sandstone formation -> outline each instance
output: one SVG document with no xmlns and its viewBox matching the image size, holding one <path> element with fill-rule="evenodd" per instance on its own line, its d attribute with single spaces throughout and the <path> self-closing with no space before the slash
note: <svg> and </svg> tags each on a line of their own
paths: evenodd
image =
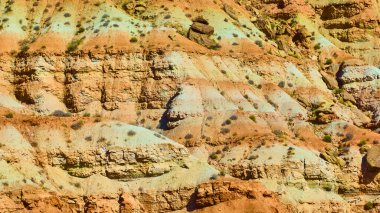
<svg viewBox="0 0 380 213">
<path fill-rule="evenodd" d="M 380 172 L 379 167 L 380 113 L 379 2 L 372 0 L 320 0 L 185 0 L 152 0 L 51 1 L 0 1 L 0 212 L 351 212 L 380 211 Z"/>
</svg>

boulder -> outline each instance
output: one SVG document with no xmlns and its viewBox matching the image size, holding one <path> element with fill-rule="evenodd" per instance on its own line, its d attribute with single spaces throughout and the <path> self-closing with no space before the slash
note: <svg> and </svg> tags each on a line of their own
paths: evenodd
<svg viewBox="0 0 380 213">
<path fill-rule="evenodd" d="M 214 29 L 213 27 L 202 23 L 196 22 L 191 26 L 191 30 L 195 31 L 195 32 L 207 35 L 212 35 L 214 33 Z"/>
<path fill-rule="evenodd" d="M 236 13 L 231 6 L 230 6 L 226 4 L 224 4 L 224 8 L 223 6 L 225 12 L 233 19 L 237 21 L 238 21 L 238 17 Z"/>
<path fill-rule="evenodd" d="M 196 42 L 201 45 L 202 45 L 208 48 L 214 48 L 218 45 L 213 39 L 209 38 L 209 36 L 205 34 L 201 34 L 196 32 L 192 30 L 190 30 L 188 36 L 189 39 Z"/>
<path fill-rule="evenodd" d="M 209 25 L 209 23 L 203 16 L 200 16 L 196 17 L 194 20 L 193 18 L 193 22 L 196 22 L 201 23 L 207 25 Z"/>
<path fill-rule="evenodd" d="M 337 165 L 341 167 L 345 165 L 347 163 L 341 158 L 340 158 L 334 150 L 328 150 L 326 151 L 321 153 L 320 156 L 323 159 L 333 164 Z"/>
<path fill-rule="evenodd" d="M 375 145 L 377 146 L 373 146 L 368 150 L 367 154 L 366 159 L 369 165 L 374 168 L 380 168 L 380 145 Z"/>
<path fill-rule="evenodd" d="M 353 95 L 349 93 L 345 90 L 341 93 L 341 97 L 344 99 L 342 100 L 349 101 L 354 104 L 356 104 L 356 101 Z"/>
<path fill-rule="evenodd" d="M 132 14 L 139 14 L 143 13 L 146 9 L 147 5 L 145 1 L 143 0 L 139 0 L 137 1 L 130 1 L 126 2 L 123 4 L 123 8 L 127 13 Z"/>
<path fill-rule="evenodd" d="M 343 84 L 351 83 L 356 82 L 362 82 L 371 81 L 376 79 L 380 79 L 380 69 L 376 67 L 367 65 L 362 65 L 364 66 L 342 66 L 343 68 L 338 72 L 337 77 L 338 81 Z"/>
<path fill-rule="evenodd" d="M 325 83 L 330 90 L 331 88 L 331 90 L 339 88 L 339 86 L 337 80 L 331 75 L 325 72 L 321 71 L 322 78 Z"/>
<path fill-rule="evenodd" d="M 285 51 L 286 53 L 290 53 L 293 50 L 292 45 L 293 47 L 292 43 L 292 39 L 289 36 L 285 35 L 281 35 L 280 37 L 279 35 L 276 41 L 277 45 L 278 45 L 278 49 Z"/>
</svg>

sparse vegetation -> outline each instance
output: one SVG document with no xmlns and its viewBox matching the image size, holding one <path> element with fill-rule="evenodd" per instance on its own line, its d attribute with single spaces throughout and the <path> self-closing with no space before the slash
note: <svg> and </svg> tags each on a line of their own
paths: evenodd
<svg viewBox="0 0 380 213">
<path fill-rule="evenodd" d="M 54 111 L 51 115 L 57 117 L 70 117 L 71 115 L 71 113 L 67 113 L 60 110 L 58 110 Z"/>
<path fill-rule="evenodd" d="M 20 48 L 20 52 L 21 54 L 25 54 L 29 49 L 30 48 L 29 45 L 29 41 L 27 40 L 23 40 L 19 42 Z"/>
<path fill-rule="evenodd" d="M 76 50 L 77 50 L 78 46 L 81 44 L 82 40 L 83 39 L 77 39 L 79 40 L 74 40 L 69 43 L 67 50 L 68 53 L 73 52 Z"/>
<path fill-rule="evenodd" d="M 139 40 L 135 37 L 132 37 L 130 40 L 131 43 L 135 43 Z"/>
<path fill-rule="evenodd" d="M 129 130 L 127 134 L 129 135 L 127 136 L 135 136 L 136 134 L 136 132 L 132 130 Z"/>
<path fill-rule="evenodd" d="M 286 82 L 283 81 L 279 82 L 278 86 L 281 88 L 284 88 L 285 87 L 285 83 Z"/>
<path fill-rule="evenodd" d="M 223 126 L 228 125 L 229 125 L 233 122 L 229 119 L 227 119 L 223 124 Z"/>
<path fill-rule="evenodd" d="M 316 50 L 322 49 L 321 48 L 321 44 L 319 43 L 315 45 L 314 48 Z"/>
<path fill-rule="evenodd" d="M 14 117 L 13 114 L 14 113 L 9 112 L 5 114 L 5 117 L 9 119 L 12 119 Z"/>
<path fill-rule="evenodd" d="M 294 154 L 295 156 L 295 148 L 291 147 L 289 147 L 287 153 L 287 158 L 291 158 Z"/>
<path fill-rule="evenodd" d="M 106 138 L 102 137 L 100 137 L 97 141 L 97 143 L 102 143 L 106 141 Z"/>
<path fill-rule="evenodd" d="M 86 30 L 82 27 L 80 27 L 76 33 L 77 35 L 84 32 Z"/>
<path fill-rule="evenodd" d="M 256 40 L 255 43 L 256 45 L 262 48 L 263 46 L 263 42 L 260 40 Z"/>
<path fill-rule="evenodd" d="M 351 133 L 347 133 L 344 139 L 342 140 L 345 142 L 349 141 L 353 139 L 353 134 Z"/>
<path fill-rule="evenodd" d="M 374 203 L 370 201 L 369 201 L 364 205 L 364 209 L 366 210 L 370 210 L 374 208 Z"/>
<path fill-rule="evenodd" d="M 230 129 L 226 128 L 221 128 L 220 133 L 224 134 L 228 134 L 230 131 Z"/>
<path fill-rule="evenodd" d="M 367 144 L 367 141 L 363 139 L 361 140 L 360 141 L 358 144 L 359 147 L 361 147 Z"/>
<path fill-rule="evenodd" d="M 217 174 L 213 174 L 210 178 L 211 180 L 215 180 L 219 177 L 218 176 Z"/>
<path fill-rule="evenodd" d="M 260 156 L 256 155 L 251 155 L 251 157 L 250 155 L 248 159 L 250 160 L 254 160 L 258 158 Z"/>
<path fill-rule="evenodd" d="M 332 185 L 329 184 L 329 185 L 322 186 L 324 187 L 322 188 L 326 191 L 332 191 L 333 188 Z"/>
<path fill-rule="evenodd" d="M 230 120 L 235 120 L 233 121 L 238 120 L 238 117 L 236 115 L 232 115 L 230 118 Z"/>
<path fill-rule="evenodd" d="M 74 130 L 78 130 L 82 128 L 84 124 L 85 123 L 81 120 L 82 121 L 79 121 L 71 125 L 71 128 Z"/>
<path fill-rule="evenodd" d="M 273 134 L 277 136 L 278 137 L 282 137 L 284 134 L 284 132 L 280 130 L 277 129 L 273 131 Z"/>
<path fill-rule="evenodd" d="M 218 158 L 218 155 L 216 153 L 212 153 L 209 157 L 214 160 Z"/>
<path fill-rule="evenodd" d="M 249 118 L 254 122 L 256 122 L 256 116 L 254 115 L 250 115 Z"/>
<path fill-rule="evenodd" d="M 328 143 L 332 142 L 332 138 L 331 135 L 324 135 L 323 140 L 324 142 L 328 142 Z"/>
<path fill-rule="evenodd" d="M 333 63 L 332 59 L 329 58 L 328 60 L 327 58 L 325 64 L 328 65 L 332 64 Z"/>
<path fill-rule="evenodd" d="M 187 140 L 191 140 L 189 139 L 193 138 L 193 135 L 189 133 L 190 134 L 186 134 L 185 139 Z"/>
</svg>

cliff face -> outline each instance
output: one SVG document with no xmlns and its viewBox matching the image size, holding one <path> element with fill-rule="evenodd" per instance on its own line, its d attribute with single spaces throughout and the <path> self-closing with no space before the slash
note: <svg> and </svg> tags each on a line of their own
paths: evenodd
<svg viewBox="0 0 380 213">
<path fill-rule="evenodd" d="M 378 1 L 303 1 L 265 0 L 168 1 L 164 0 L 108 1 L 0 1 L 0 157 L 0 211 L 97 212 L 210 212 L 219 211 L 244 212 L 249 209 L 259 212 L 358 212 L 379 207 L 375 194 L 379 192 L 379 171 L 376 159 L 380 137 L 378 131 L 380 113 L 379 102 Z"/>
</svg>

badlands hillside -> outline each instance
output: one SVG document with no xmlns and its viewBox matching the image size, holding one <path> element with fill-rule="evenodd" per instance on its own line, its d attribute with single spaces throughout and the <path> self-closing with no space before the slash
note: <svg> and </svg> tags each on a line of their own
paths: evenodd
<svg viewBox="0 0 380 213">
<path fill-rule="evenodd" d="M 0 212 L 174 212 L 178 213 L 241 212 L 269 213 L 274 212 L 380 212 L 380 2 L 376 0 L 0 0 Z"/>
</svg>

